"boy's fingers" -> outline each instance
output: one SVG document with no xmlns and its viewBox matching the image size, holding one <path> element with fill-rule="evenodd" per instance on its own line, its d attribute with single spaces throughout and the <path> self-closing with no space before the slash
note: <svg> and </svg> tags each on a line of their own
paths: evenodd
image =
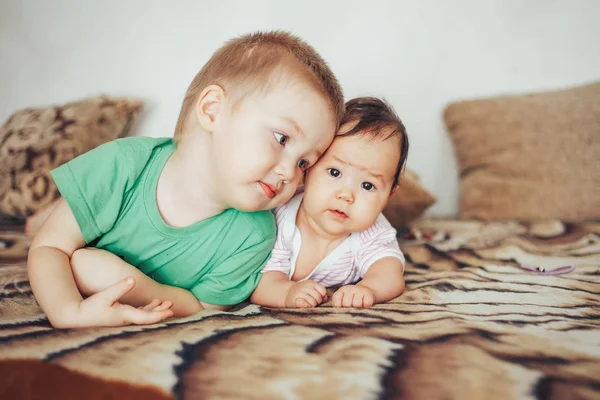
<svg viewBox="0 0 600 400">
<path fill-rule="evenodd" d="M 171 310 L 167 310 L 156 312 L 150 312 L 143 310 L 131 308 L 124 309 L 124 319 L 129 322 L 138 325 L 144 325 L 153 324 L 161 321 L 172 316 L 173 314 Z"/>
<path fill-rule="evenodd" d="M 146 304 L 148 305 L 141 307 L 137 307 L 140 309 L 142 309 L 146 311 L 151 311 L 160 306 L 162 302 L 160 299 L 155 299 L 150 302 L 152 303 Z"/>
<path fill-rule="evenodd" d="M 116 302 L 127 293 L 135 286 L 135 281 L 133 277 L 129 277 L 124 279 L 96 294 L 91 297 L 98 297 L 104 302 L 110 305 L 114 304 Z"/>
<path fill-rule="evenodd" d="M 364 298 L 363 304 L 365 308 L 369 308 L 373 306 L 374 302 L 374 301 L 373 297 L 369 296 L 368 296 Z"/>
<path fill-rule="evenodd" d="M 173 305 L 173 302 L 169 300 L 167 300 L 155 308 L 153 311 L 158 312 L 156 311 L 161 311 L 170 309 Z"/>
</svg>

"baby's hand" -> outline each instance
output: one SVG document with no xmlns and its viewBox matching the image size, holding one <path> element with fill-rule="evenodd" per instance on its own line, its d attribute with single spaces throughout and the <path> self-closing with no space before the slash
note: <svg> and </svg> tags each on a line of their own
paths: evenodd
<svg viewBox="0 0 600 400">
<path fill-rule="evenodd" d="M 375 296 L 372 290 L 364 286 L 350 285 L 346 285 L 337 290 L 332 297 L 332 303 L 334 307 L 343 308 L 370 308 L 374 303 Z"/>
<path fill-rule="evenodd" d="M 327 292 L 326 288 L 314 281 L 309 280 L 296 283 L 288 290 L 285 301 L 285 306 L 288 308 L 312 308 L 317 306 L 327 300 Z"/>
<path fill-rule="evenodd" d="M 170 300 L 163 302 L 157 298 L 147 305 L 137 308 L 125 304 L 119 303 L 119 300 L 135 286 L 135 282 L 133 278 L 128 278 L 120 281 L 114 285 L 83 300 L 79 305 L 75 318 L 77 322 L 76 326 L 82 327 L 103 326 L 120 326 L 133 324 L 140 325 L 151 324 L 159 322 L 170 317 L 174 314 L 170 309 L 173 304 Z"/>
</svg>

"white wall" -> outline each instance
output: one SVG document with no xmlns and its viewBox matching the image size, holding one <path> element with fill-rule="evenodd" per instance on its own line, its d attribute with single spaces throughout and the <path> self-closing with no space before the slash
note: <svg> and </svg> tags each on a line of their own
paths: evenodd
<svg viewBox="0 0 600 400">
<path fill-rule="evenodd" d="M 443 126 L 441 116 L 444 105 L 453 100 L 473 97 L 562 87 L 600 79 L 600 0 L 575 0 L 331 1 L 319 0 L 301 1 L 255 0 L 251 1 L 67 0 L 0 0 L 0 120 L 21 107 L 60 103 L 100 93 L 141 97 L 148 104 L 136 134 L 152 136 L 171 136 L 183 94 L 190 80 L 215 49 L 231 37 L 254 30 L 286 29 L 305 38 L 327 59 L 343 86 L 347 97 L 366 95 L 384 96 L 393 104 L 408 128 L 411 142 L 408 166 L 420 175 L 424 185 L 438 197 L 438 203 L 430 210 L 429 215 L 453 215 L 457 210 L 458 182 L 452 148 Z"/>
</svg>

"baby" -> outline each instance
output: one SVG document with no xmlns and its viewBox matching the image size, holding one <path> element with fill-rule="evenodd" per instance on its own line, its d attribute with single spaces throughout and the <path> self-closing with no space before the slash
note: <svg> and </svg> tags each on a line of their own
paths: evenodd
<svg viewBox="0 0 600 400">
<path fill-rule="evenodd" d="M 333 294 L 332 302 L 335 307 L 370 307 L 374 304 L 387 301 L 400 295 L 404 289 L 403 267 L 404 257 L 398 246 L 395 230 L 381 213 L 390 197 L 397 189 L 400 176 L 406 162 L 408 150 L 408 140 L 405 127 L 390 106 L 377 98 L 357 98 L 346 103 L 346 113 L 339 132 L 324 156 L 306 172 L 304 193 L 297 194 L 287 203 L 277 208 L 274 213 L 277 221 L 277 238 L 271 257 L 262 270 L 263 276 L 251 297 L 253 303 L 273 307 L 315 307 L 327 300 L 327 287 L 342 286 Z"/>
<path fill-rule="evenodd" d="M 102 145 L 51 172 L 62 197 L 32 242 L 28 260 L 28 270 L 32 291 L 54 327 L 81 327 L 155 323 L 173 315 L 186 316 L 208 308 L 223 309 L 247 299 L 256 287 L 261 277 L 260 270 L 268 258 L 276 238 L 275 218 L 269 210 L 286 202 L 293 196 L 306 169 L 314 163 L 330 144 L 342 117 L 344 107 L 342 91 L 332 72 L 315 50 L 301 39 L 284 32 L 266 32 L 246 35 L 229 41 L 214 54 L 193 80 L 186 94 L 173 139 L 142 137 L 121 139 Z"/>
</svg>

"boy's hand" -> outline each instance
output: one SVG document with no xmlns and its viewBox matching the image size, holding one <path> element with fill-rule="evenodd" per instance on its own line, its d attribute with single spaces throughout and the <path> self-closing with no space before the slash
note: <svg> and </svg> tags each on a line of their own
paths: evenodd
<svg viewBox="0 0 600 400">
<path fill-rule="evenodd" d="M 172 316 L 173 312 L 170 309 L 173 304 L 170 300 L 163 302 L 158 299 L 153 300 L 150 304 L 139 308 L 117 302 L 135 286 L 135 280 L 130 277 L 118 282 L 102 291 L 97 293 L 82 301 L 77 309 L 75 317 L 76 327 L 120 326 L 134 324 L 139 325 L 154 324 Z"/>
<path fill-rule="evenodd" d="M 346 285 L 337 290 L 332 297 L 332 303 L 334 307 L 343 308 L 370 308 L 374 303 L 375 296 L 372 290 L 364 286 L 350 285 Z"/>
<path fill-rule="evenodd" d="M 327 300 L 327 291 L 325 287 L 312 280 L 305 281 L 296 283 L 288 290 L 285 301 L 285 306 L 288 308 L 312 308 L 317 306 Z"/>
</svg>

